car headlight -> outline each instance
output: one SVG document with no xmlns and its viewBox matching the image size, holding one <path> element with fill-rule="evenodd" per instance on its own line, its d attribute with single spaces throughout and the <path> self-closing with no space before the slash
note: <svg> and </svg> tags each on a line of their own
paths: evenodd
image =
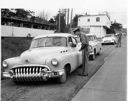
<svg viewBox="0 0 128 101">
<path fill-rule="evenodd" d="M 11 69 L 9 72 L 10 76 L 13 76 L 13 71 Z"/>
<path fill-rule="evenodd" d="M 54 59 L 51 60 L 51 64 L 54 66 L 57 66 L 59 64 L 58 60 L 54 58 Z"/>
<path fill-rule="evenodd" d="M 3 61 L 2 65 L 4 68 L 8 67 L 8 65 L 6 61 Z"/>
</svg>

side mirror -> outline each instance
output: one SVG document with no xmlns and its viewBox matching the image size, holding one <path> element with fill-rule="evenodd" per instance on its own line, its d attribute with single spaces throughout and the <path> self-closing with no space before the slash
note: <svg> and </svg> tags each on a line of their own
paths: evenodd
<svg viewBox="0 0 128 101">
<path fill-rule="evenodd" d="M 69 43 L 70 47 L 76 47 L 76 44 L 75 44 L 71 42 Z"/>
</svg>

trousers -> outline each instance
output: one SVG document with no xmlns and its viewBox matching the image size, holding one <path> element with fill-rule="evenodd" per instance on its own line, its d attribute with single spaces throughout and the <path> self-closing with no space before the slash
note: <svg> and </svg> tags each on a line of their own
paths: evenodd
<svg viewBox="0 0 128 101">
<path fill-rule="evenodd" d="M 82 74 L 83 74 L 87 75 L 88 73 L 88 54 L 86 49 L 85 47 L 82 51 Z"/>
<path fill-rule="evenodd" d="M 118 41 L 116 47 L 121 47 L 121 39 L 118 39 Z"/>
</svg>

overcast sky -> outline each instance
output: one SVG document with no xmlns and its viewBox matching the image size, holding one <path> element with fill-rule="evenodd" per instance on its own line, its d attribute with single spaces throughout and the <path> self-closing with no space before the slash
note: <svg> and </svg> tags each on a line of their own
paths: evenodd
<svg viewBox="0 0 128 101">
<path fill-rule="evenodd" d="M 52 17 L 56 15 L 59 9 L 64 8 L 73 8 L 73 15 L 77 14 L 81 14 L 86 12 L 91 13 L 96 13 L 106 11 L 108 11 L 111 17 L 112 22 L 113 21 L 116 20 L 117 22 L 122 23 L 124 27 L 126 27 L 127 13 L 127 0 L 1 0 L 0 3 L 0 7 L 3 8 L 24 8 L 28 10 L 32 10 L 36 12 L 36 14 L 43 11 L 47 13 L 49 17 Z"/>
</svg>

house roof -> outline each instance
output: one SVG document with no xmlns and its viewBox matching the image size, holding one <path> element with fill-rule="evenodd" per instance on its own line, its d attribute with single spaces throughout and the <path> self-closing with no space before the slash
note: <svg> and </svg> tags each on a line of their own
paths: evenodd
<svg viewBox="0 0 128 101">
<path fill-rule="evenodd" d="M 110 21 L 110 17 L 106 14 L 92 14 L 94 15 L 88 14 L 84 14 L 86 15 L 82 15 L 79 17 L 83 17 L 96 16 L 107 16 Z"/>
</svg>

